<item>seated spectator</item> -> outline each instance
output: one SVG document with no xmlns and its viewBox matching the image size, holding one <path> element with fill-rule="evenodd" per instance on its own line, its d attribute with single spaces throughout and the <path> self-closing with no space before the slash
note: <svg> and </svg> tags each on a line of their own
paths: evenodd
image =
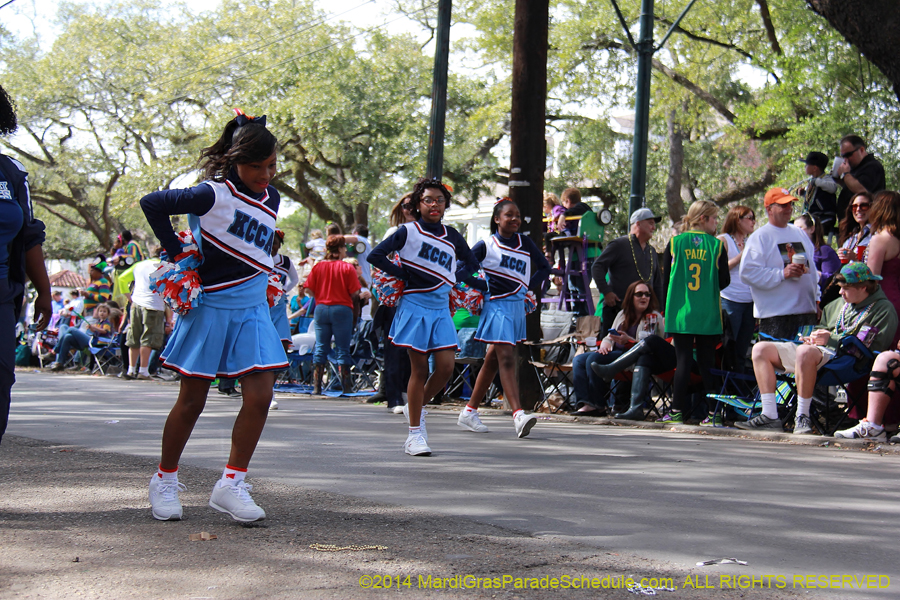
<svg viewBox="0 0 900 600">
<path fill-rule="evenodd" d="M 662 339 L 665 329 L 664 318 L 660 313 L 657 299 L 651 288 L 643 281 L 632 282 L 625 292 L 622 309 L 616 317 L 611 328 L 601 342 L 597 351 L 590 351 L 576 356 L 573 360 L 572 368 L 577 409 L 574 415 L 591 416 L 601 416 L 607 413 L 608 408 L 601 403 L 608 395 L 610 381 L 614 375 L 635 365 L 633 371 L 631 408 L 625 413 L 617 414 L 615 418 L 643 419 L 643 405 L 651 374 L 657 374 L 673 368 L 675 364 L 674 349 Z M 608 373 L 596 372 L 599 365 L 608 365 Z M 614 403 L 609 400 L 609 409 Z M 660 365 L 668 368 L 659 370 Z"/>
<path fill-rule="evenodd" d="M 898 326 L 897 313 L 877 282 L 883 278 L 873 274 L 863 262 L 853 262 L 843 267 L 834 279 L 840 287 L 840 298 L 826 306 L 819 329 L 815 330 L 798 345 L 791 342 L 760 342 L 755 345 L 752 352 L 753 363 L 762 402 L 762 413 L 746 422 L 735 423 L 737 427 L 743 429 L 775 429 L 781 432 L 783 425 L 778 415 L 776 399 L 776 370 L 795 373 L 798 397 L 794 434 L 813 434 L 809 413 L 818 369 L 835 357 L 841 338 L 854 334 L 875 353 L 887 349 Z"/>
<path fill-rule="evenodd" d="M 55 352 L 57 357 L 50 368 L 54 371 L 62 370 L 68 358 L 70 350 L 82 351 L 88 347 L 92 336 L 105 337 L 110 337 L 115 328 L 110 318 L 112 315 L 110 307 L 104 303 L 97 306 L 94 312 L 94 318 L 87 325 L 86 330 L 70 327 L 58 340 Z"/>
<path fill-rule="evenodd" d="M 804 213 L 794 223 L 808 235 L 813 244 L 815 251 L 813 258 L 815 267 L 818 273 L 818 283 L 821 294 L 821 305 L 826 305 L 837 298 L 837 289 L 832 296 L 830 291 L 826 296 L 826 291 L 829 287 L 835 274 L 839 272 L 841 267 L 841 261 L 834 249 L 825 242 L 823 226 L 815 215 Z"/>
<path fill-rule="evenodd" d="M 892 351 L 878 354 L 869 377 L 868 386 L 867 411 L 865 416 L 856 426 L 833 433 L 835 438 L 860 439 L 877 442 L 883 442 L 887 441 L 885 429 L 883 425 L 884 415 L 897 389 L 897 382 L 900 378 L 900 352 Z M 890 439 L 891 444 L 900 444 L 900 434 L 895 434 Z"/>
</svg>

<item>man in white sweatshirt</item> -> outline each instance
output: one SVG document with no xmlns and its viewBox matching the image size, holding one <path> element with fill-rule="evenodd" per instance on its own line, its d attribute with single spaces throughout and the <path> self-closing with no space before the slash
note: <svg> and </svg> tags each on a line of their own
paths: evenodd
<svg viewBox="0 0 900 600">
<path fill-rule="evenodd" d="M 741 280 L 749 286 L 754 303 L 754 316 L 760 320 L 759 331 L 775 338 L 793 340 L 801 326 L 815 325 L 818 321 L 818 278 L 815 266 L 810 267 L 814 254 L 814 246 L 806 233 L 790 223 L 794 202 L 800 201 L 782 188 L 773 188 L 766 193 L 764 203 L 769 222 L 752 234 L 747 240 L 740 266 Z"/>
</svg>

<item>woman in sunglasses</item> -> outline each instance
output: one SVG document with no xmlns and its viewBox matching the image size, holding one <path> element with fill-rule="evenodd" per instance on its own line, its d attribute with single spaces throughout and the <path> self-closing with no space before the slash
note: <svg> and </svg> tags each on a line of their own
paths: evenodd
<svg viewBox="0 0 900 600">
<path fill-rule="evenodd" d="M 607 403 L 611 410 L 614 398 L 609 396 L 609 381 L 620 372 L 633 369 L 631 404 L 627 412 L 616 414 L 616 418 L 639 420 L 644 419 L 643 406 L 651 375 L 668 371 L 675 367 L 675 349 L 664 340 L 665 322 L 659 311 L 658 301 L 650 287 L 639 279 L 627 288 L 621 309 L 596 352 L 587 352 L 574 357 L 572 368 L 577 410 L 574 414 L 580 416 L 604 416 L 607 412 Z M 602 372 L 596 369 L 604 365 Z"/>
<path fill-rule="evenodd" d="M 754 326 L 753 303 L 750 287 L 739 278 L 740 264 L 746 240 L 754 230 L 756 225 L 755 213 L 751 208 L 739 205 L 731 208 L 726 217 L 722 229 L 722 234 L 717 237 L 726 247 L 731 282 L 721 293 L 722 300 L 721 304 L 730 325 L 732 340 L 729 356 L 731 363 L 731 368 L 740 373 L 744 373 L 747 353 L 751 343 Z"/>
<path fill-rule="evenodd" d="M 838 240 L 840 248 L 836 251 L 843 265 L 853 261 L 864 261 L 866 249 L 871 239 L 871 228 L 869 224 L 869 210 L 873 202 L 872 196 L 867 192 L 862 192 L 854 195 L 847 209 L 847 213 L 840 223 Z"/>
</svg>

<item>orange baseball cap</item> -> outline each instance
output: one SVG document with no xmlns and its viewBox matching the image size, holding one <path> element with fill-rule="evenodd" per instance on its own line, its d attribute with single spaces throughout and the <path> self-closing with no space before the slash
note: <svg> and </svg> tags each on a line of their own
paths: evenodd
<svg viewBox="0 0 900 600">
<path fill-rule="evenodd" d="M 799 199 L 789 194 L 787 189 L 781 188 L 772 188 L 766 192 L 764 199 L 764 206 L 768 207 L 773 204 L 786 204 L 799 201 Z"/>
</svg>

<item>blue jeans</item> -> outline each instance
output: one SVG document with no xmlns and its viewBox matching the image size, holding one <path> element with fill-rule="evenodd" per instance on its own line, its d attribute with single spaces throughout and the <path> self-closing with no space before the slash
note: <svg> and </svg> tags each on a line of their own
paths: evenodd
<svg viewBox="0 0 900 600">
<path fill-rule="evenodd" d="M 588 352 L 575 356 L 572 362 L 572 368 L 573 382 L 576 401 L 576 408 L 580 408 L 585 404 L 598 408 L 605 407 L 608 402 L 610 407 L 615 404 L 615 398 L 609 395 L 610 384 L 595 374 L 589 366 L 595 362 L 602 364 L 609 364 L 622 355 L 622 351 L 613 350 L 604 355 L 597 352 Z"/>
<path fill-rule="evenodd" d="M 70 349 L 83 350 L 89 346 L 91 336 L 87 333 L 79 329 L 73 327 L 68 329 L 64 335 L 59 340 L 56 349 L 57 356 L 54 363 L 63 363 L 67 360 Z"/>
<path fill-rule="evenodd" d="M 743 373 L 745 369 L 746 357 L 752 338 L 754 326 L 753 303 L 741 303 L 722 298 L 721 304 L 731 327 L 732 335 L 734 339 L 732 361 L 733 368 L 738 372 Z"/>
<path fill-rule="evenodd" d="M 339 365 L 351 365 L 350 346 L 354 324 L 353 317 L 353 312 L 351 308 L 343 305 L 320 305 L 316 307 L 314 319 L 316 340 L 313 357 L 313 364 L 326 364 L 333 337 L 335 348 L 335 363 Z"/>
</svg>

